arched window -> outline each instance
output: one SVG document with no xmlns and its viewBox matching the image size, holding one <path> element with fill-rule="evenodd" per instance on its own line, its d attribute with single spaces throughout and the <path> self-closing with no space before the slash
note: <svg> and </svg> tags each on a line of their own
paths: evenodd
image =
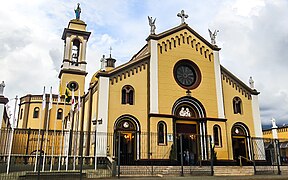
<svg viewBox="0 0 288 180">
<path fill-rule="evenodd" d="M 128 85 L 127 85 L 123 87 L 122 90 L 122 104 L 128 104 L 133 105 L 134 103 L 134 88 L 132 86 Z"/>
<path fill-rule="evenodd" d="M 61 120 L 63 116 L 63 109 L 59 108 L 57 112 L 57 119 L 60 119 Z"/>
<path fill-rule="evenodd" d="M 233 100 L 233 106 L 234 114 L 242 114 L 242 100 L 238 97 L 234 97 Z"/>
<path fill-rule="evenodd" d="M 78 39 L 74 39 L 76 40 L 73 40 L 72 51 L 72 59 L 71 57 L 72 61 L 72 64 L 75 64 L 77 67 L 78 65 L 80 50 L 80 41 Z"/>
<path fill-rule="evenodd" d="M 160 121 L 157 126 L 158 143 L 158 145 L 166 145 L 166 138 L 167 130 L 166 123 L 162 121 Z"/>
<path fill-rule="evenodd" d="M 222 144 L 221 129 L 219 125 L 214 125 L 213 128 L 214 145 L 217 147 L 221 147 L 222 145 Z"/>
<path fill-rule="evenodd" d="M 33 113 L 33 118 L 38 118 L 39 116 L 39 107 L 35 107 Z"/>
</svg>

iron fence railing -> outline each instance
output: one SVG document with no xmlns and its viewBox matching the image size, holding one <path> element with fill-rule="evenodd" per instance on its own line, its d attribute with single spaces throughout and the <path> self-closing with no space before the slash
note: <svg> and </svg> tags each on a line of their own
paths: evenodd
<svg viewBox="0 0 288 180">
<path fill-rule="evenodd" d="M 195 134 L 166 134 L 160 138 L 158 133 L 150 132 L 118 131 L 112 133 L 94 132 L 96 131 L 86 132 L 64 130 L 62 131 L 30 129 L 1 129 L 0 134 L 1 141 L 0 148 L 0 173 L 7 172 L 7 167 L 8 159 L 10 159 L 9 168 L 9 172 L 32 171 L 54 171 L 69 170 L 82 172 L 82 170 L 95 170 L 108 172 L 105 177 L 123 174 L 142 174 L 147 175 L 164 174 L 208 174 L 213 175 L 213 167 L 216 160 L 216 156 L 212 142 L 212 138 L 208 135 L 204 136 Z M 254 138 L 250 138 L 251 163 L 253 162 L 255 174 L 270 173 L 281 174 L 281 169 L 280 165 L 287 165 L 287 154 L 288 140 L 282 139 Z M 245 165 L 245 157 L 241 163 Z"/>
</svg>

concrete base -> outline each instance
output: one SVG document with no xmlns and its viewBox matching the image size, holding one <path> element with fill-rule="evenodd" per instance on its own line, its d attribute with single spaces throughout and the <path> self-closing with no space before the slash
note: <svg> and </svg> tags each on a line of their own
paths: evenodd
<svg viewBox="0 0 288 180">
<path fill-rule="evenodd" d="M 74 180 L 79 180 L 80 178 L 80 173 L 79 171 L 75 171 L 71 172 L 70 171 L 66 172 L 40 172 L 40 179 L 43 180 L 52 180 L 50 179 L 57 180 L 61 180 L 65 179 Z M 38 178 L 38 173 L 36 172 L 27 172 L 26 175 L 20 176 L 19 177 L 20 180 L 37 180 Z M 82 177 L 83 179 L 86 178 L 86 173 L 82 173 Z"/>
</svg>

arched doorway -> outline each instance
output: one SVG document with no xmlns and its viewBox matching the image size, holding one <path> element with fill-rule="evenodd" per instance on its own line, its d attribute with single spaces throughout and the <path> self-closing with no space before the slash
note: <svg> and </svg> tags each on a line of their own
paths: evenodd
<svg viewBox="0 0 288 180">
<path fill-rule="evenodd" d="M 250 147 L 249 132 L 248 128 L 243 124 L 241 123 L 237 123 L 233 125 L 231 134 L 232 136 L 232 141 L 233 155 L 233 159 L 239 162 L 239 156 L 244 157 L 243 161 L 244 160 L 245 162 L 245 158 L 247 159 L 251 159 L 250 152 Z"/>
<path fill-rule="evenodd" d="M 140 136 L 139 138 L 140 131 L 140 127 L 137 119 L 132 116 L 128 115 L 124 115 L 126 116 L 122 116 L 116 120 L 114 128 L 114 147 L 116 147 L 114 152 L 115 157 L 119 157 L 119 140 L 120 142 L 120 161 L 121 165 L 129 165 L 134 164 L 135 160 L 139 159 L 139 154 Z"/>
<path fill-rule="evenodd" d="M 179 99 L 175 102 L 173 107 L 172 112 L 175 118 L 174 117 L 175 132 L 174 130 L 175 136 L 175 143 L 177 144 L 176 149 L 177 156 L 177 160 L 180 161 L 181 157 L 181 144 L 184 155 L 184 165 L 193 165 L 197 163 L 200 159 L 205 160 L 208 154 L 207 151 L 206 124 L 201 118 L 205 117 L 205 110 L 202 104 L 196 99 L 190 96 L 186 96 Z M 180 142 L 182 137 L 182 143 Z"/>
</svg>

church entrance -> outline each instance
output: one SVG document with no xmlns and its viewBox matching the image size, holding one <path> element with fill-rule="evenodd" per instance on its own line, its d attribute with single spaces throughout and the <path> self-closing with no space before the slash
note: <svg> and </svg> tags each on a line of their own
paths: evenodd
<svg viewBox="0 0 288 180">
<path fill-rule="evenodd" d="M 182 157 L 181 156 L 181 146 L 183 151 L 183 155 L 184 165 L 192 165 L 197 164 L 199 160 L 207 160 L 208 155 L 207 150 L 206 127 L 206 122 L 199 119 L 206 117 L 204 106 L 202 105 L 200 101 L 188 95 L 180 98 L 175 102 L 172 109 L 172 113 L 175 117 L 175 140 L 176 148 L 175 152 L 177 153 L 177 159 L 180 163 Z M 182 143 L 181 141 L 182 138 Z"/>
<path fill-rule="evenodd" d="M 119 134 L 120 136 L 120 161 L 121 165 L 130 165 L 134 163 L 135 157 L 135 132 L 119 132 L 116 140 L 117 144 L 117 156 L 119 155 L 118 153 L 119 143 L 118 145 L 119 138 Z"/>
<path fill-rule="evenodd" d="M 179 163 L 181 160 L 181 146 L 182 144 L 183 156 L 183 161 L 184 165 L 195 165 L 197 161 L 199 147 L 197 146 L 199 141 L 197 137 L 197 131 L 196 124 L 192 124 L 176 123 L 177 144 L 177 159 Z M 182 143 L 181 144 L 181 139 L 182 139 Z"/>
<path fill-rule="evenodd" d="M 120 164 L 123 165 L 131 165 L 135 163 L 135 160 L 137 160 L 139 155 L 139 146 L 140 142 L 139 133 L 137 133 L 137 127 L 135 123 L 132 119 L 120 119 L 116 124 L 114 136 L 115 137 L 114 146 L 115 148 L 114 155 L 118 158 L 120 154 Z"/>
<path fill-rule="evenodd" d="M 237 161 L 239 163 L 240 159 L 239 161 L 240 156 L 242 158 L 242 162 L 247 162 L 247 159 L 249 159 L 249 151 L 248 132 L 244 125 L 238 124 L 237 124 L 233 126 L 232 131 L 232 141 L 233 155 L 233 159 Z"/>
</svg>

